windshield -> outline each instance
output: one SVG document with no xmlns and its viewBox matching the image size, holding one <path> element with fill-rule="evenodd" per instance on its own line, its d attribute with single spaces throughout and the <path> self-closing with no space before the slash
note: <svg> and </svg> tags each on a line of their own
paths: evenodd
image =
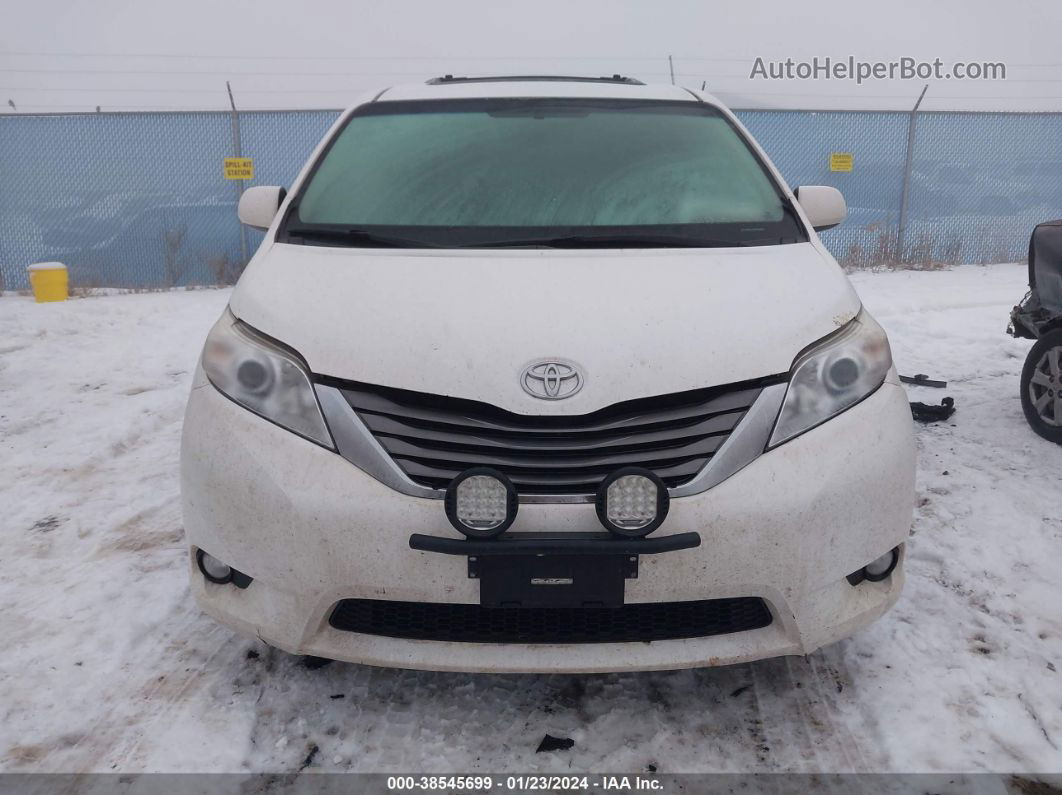
<svg viewBox="0 0 1062 795">
<path fill-rule="evenodd" d="M 335 136 L 290 207 L 279 237 L 283 241 L 333 245 L 460 246 L 591 246 L 626 247 L 764 245 L 796 242 L 808 239 L 778 186 L 726 116 L 700 102 L 569 99 L 484 99 L 373 103 L 359 108 Z"/>
</svg>

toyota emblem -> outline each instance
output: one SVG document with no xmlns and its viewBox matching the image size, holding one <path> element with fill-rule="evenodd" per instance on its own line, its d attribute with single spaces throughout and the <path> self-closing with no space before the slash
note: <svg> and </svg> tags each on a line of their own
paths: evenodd
<svg viewBox="0 0 1062 795">
<path fill-rule="evenodd" d="M 525 392 L 533 397 L 546 400 L 558 400 L 570 397 L 579 391 L 583 384 L 583 376 L 574 364 L 561 360 L 544 360 L 533 363 L 524 369 L 521 378 L 521 385 Z"/>
</svg>

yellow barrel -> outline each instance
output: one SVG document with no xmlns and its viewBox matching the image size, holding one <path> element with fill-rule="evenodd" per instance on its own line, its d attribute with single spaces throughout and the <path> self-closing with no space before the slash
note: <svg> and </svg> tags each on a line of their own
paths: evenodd
<svg viewBox="0 0 1062 795">
<path fill-rule="evenodd" d="M 31 265 L 27 268 L 36 302 L 42 302 L 66 301 L 68 297 L 68 271 L 64 264 L 56 262 L 47 262 Z"/>
</svg>

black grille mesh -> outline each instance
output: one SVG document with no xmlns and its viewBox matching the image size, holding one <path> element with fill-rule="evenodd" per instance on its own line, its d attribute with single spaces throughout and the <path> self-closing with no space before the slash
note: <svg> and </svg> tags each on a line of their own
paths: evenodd
<svg viewBox="0 0 1062 795">
<path fill-rule="evenodd" d="M 350 599 L 338 602 L 328 622 L 336 629 L 367 634 L 409 639 L 460 642 L 532 644 L 634 642 L 705 637 L 761 628 L 771 624 L 771 613 L 762 598 L 737 598 L 675 602 L 630 604 L 613 608 L 488 608 L 473 604 L 452 604 Z"/>
<path fill-rule="evenodd" d="M 762 384 L 741 384 L 629 401 L 580 416 L 520 415 L 480 402 L 349 382 L 336 382 L 346 399 L 398 465 L 417 483 L 442 490 L 458 473 L 475 466 L 491 466 L 507 474 L 521 494 L 591 494 L 608 473 L 626 465 L 651 469 L 672 489 L 693 477 L 718 450 L 762 390 Z"/>
</svg>

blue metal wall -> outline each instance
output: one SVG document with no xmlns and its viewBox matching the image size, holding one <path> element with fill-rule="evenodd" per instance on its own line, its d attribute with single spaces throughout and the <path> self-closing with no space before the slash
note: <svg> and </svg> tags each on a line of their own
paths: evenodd
<svg viewBox="0 0 1062 795">
<path fill-rule="evenodd" d="M 222 180 L 221 159 L 232 154 L 231 118 L 224 112 L 0 116 L 0 274 L 7 289 L 26 288 L 26 265 L 55 259 L 69 265 L 73 285 L 149 287 L 228 281 L 238 274 L 242 260 L 234 183 Z M 917 116 L 903 258 L 918 264 L 945 262 L 985 262 L 1022 259 L 1033 224 L 1062 215 L 1062 114 L 966 113 L 923 113 Z M 849 220 L 822 236 L 837 258 L 850 267 L 870 266 L 897 259 L 897 239 L 909 116 L 903 112 L 755 111 L 738 114 L 791 184 L 828 184 L 840 188 L 849 202 Z M 311 150 L 338 113 L 332 111 L 242 112 L 242 153 L 255 159 L 256 183 L 289 185 Z M 855 166 L 850 173 L 829 171 L 830 152 L 852 152 Z M 247 235 L 252 252 L 261 235 Z"/>
</svg>

